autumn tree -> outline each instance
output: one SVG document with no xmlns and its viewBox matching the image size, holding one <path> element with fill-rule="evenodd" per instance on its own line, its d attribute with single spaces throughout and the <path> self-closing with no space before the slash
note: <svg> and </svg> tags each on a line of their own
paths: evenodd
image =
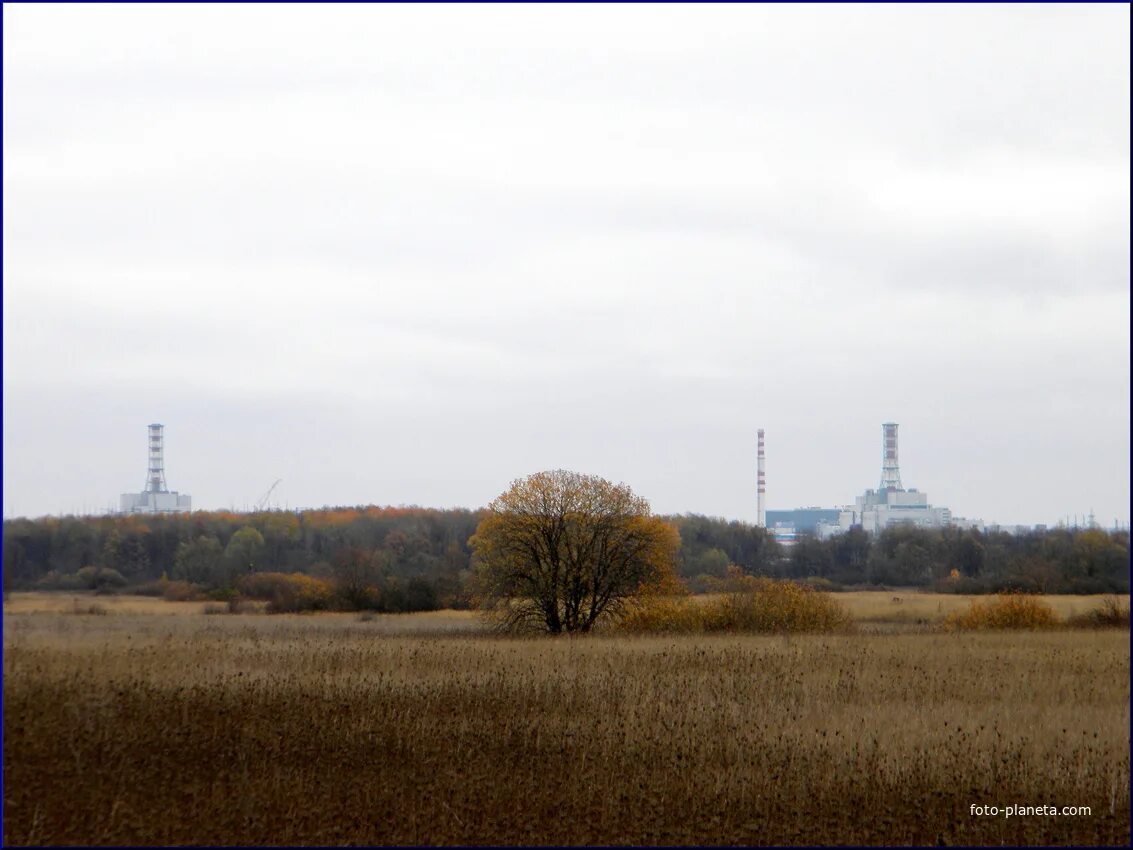
<svg viewBox="0 0 1133 850">
<path fill-rule="evenodd" d="M 351 606 L 360 610 L 377 608 L 379 596 L 379 586 L 382 576 L 382 567 L 388 555 L 380 550 L 369 551 L 356 547 L 346 547 L 336 552 L 331 563 L 332 573 L 338 593 Z"/>
<path fill-rule="evenodd" d="M 628 486 L 564 470 L 538 473 L 513 483 L 512 487 L 493 501 L 471 540 L 481 596 L 501 614 L 504 625 L 514 629 L 538 629 L 553 633 L 589 631 L 601 617 L 624 610 L 625 604 L 643 589 L 671 577 L 680 537 L 671 525 L 651 515 L 648 503 L 633 493 Z"/>
</svg>

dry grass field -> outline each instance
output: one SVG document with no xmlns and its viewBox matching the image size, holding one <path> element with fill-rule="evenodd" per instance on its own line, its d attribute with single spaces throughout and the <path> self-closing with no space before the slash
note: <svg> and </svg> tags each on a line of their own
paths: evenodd
<svg viewBox="0 0 1133 850">
<path fill-rule="evenodd" d="M 25 614 L 40 613 L 63 614 L 86 613 L 95 613 L 172 615 L 183 614 L 199 614 L 203 612 L 204 602 L 171 602 L 161 598 L 135 595 L 96 595 L 88 593 L 42 592 L 17 592 L 4 602 L 5 614 Z"/>
<path fill-rule="evenodd" d="M 994 597 L 951 594 L 926 593 L 900 590 L 889 592 L 867 591 L 851 591 L 831 595 L 846 607 L 859 623 L 889 623 L 934 624 L 941 622 L 950 614 L 967 608 L 973 600 L 986 600 Z M 1061 620 L 1094 609 L 1100 605 L 1104 597 L 1099 595 L 1045 595 L 1040 598 L 1052 607 Z M 1129 606 L 1129 595 L 1121 596 L 1124 605 Z"/>
<path fill-rule="evenodd" d="M 357 615 L 203 615 L 197 611 L 177 617 L 115 609 L 105 616 L 77 614 L 75 606 L 52 613 L 21 613 L 24 599 L 6 604 L 4 668 L 4 844 L 44 844 L 1128 844 L 1129 836 L 1129 635 L 1127 631 L 862 634 L 800 637 L 724 636 L 507 639 L 479 634 L 476 618 L 452 612 L 359 619 Z M 972 816 L 972 805 L 1090 806 L 1089 816 Z"/>
<path fill-rule="evenodd" d="M 888 627 L 937 625 L 953 612 L 967 608 L 973 600 L 985 600 L 991 597 L 895 590 L 891 591 L 854 591 L 832 594 L 832 598 L 847 609 L 855 621 L 865 627 L 882 625 Z M 119 595 L 94 596 L 88 593 L 40 592 L 17 592 L 4 603 L 4 612 L 10 614 L 49 613 L 84 613 L 92 606 L 107 614 L 133 614 L 162 615 L 203 613 L 210 603 L 200 602 L 171 602 L 161 598 L 123 594 Z M 398 631 L 477 630 L 482 625 L 476 613 L 467 611 L 442 611 L 417 614 L 387 615 L 375 619 Z M 1042 597 L 1062 619 L 1097 608 L 1104 596 L 1047 595 Z M 320 615 L 320 617 L 340 617 L 347 620 L 356 619 L 356 615 Z M 698 602 L 713 599 L 712 593 L 694 597 Z M 1123 604 L 1129 606 L 1130 597 L 1126 595 L 1121 597 Z M 250 602 L 252 606 L 263 608 L 265 603 Z"/>
<path fill-rule="evenodd" d="M 864 631 L 924 631 L 924 627 L 936 627 L 951 614 L 968 608 L 973 601 L 985 601 L 995 596 L 989 596 L 931 593 L 913 589 L 886 591 L 852 591 L 829 594 L 832 598 L 844 607 Z M 1059 618 L 1064 619 L 1097 608 L 1105 597 L 1100 595 L 1045 595 L 1040 598 L 1052 607 Z M 699 602 L 708 602 L 715 594 L 703 594 L 693 598 Z M 1118 598 L 1128 608 L 1130 598 L 1127 594 Z"/>
</svg>

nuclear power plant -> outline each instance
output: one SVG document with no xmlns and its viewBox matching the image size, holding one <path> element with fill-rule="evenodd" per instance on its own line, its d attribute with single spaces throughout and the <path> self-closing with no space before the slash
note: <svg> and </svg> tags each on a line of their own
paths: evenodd
<svg viewBox="0 0 1133 850">
<path fill-rule="evenodd" d="M 191 512 L 191 497 L 167 489 L 164 471 L 163 446 L 163 424 L 149 424 L 148 457 L 148 470 L 145 488 L 141 493 L 123 493 L 120 498 L 120 511 L 125 514 L 154 514 Z"/>
<path fill-rule="evenodd" d="M 856 499 L 854 505 L 841 508 L 808 507 L 791 510 L 765 510 L 765 454 L 763 429 L 758 430 L 758 525 L 768 529 L 777 540 L 788 545 L 795 541 L 799 533 L 813 533 L 821 539 L 844 532 L 857 525 L 867 532 L 877 533 L 893 525 L 901 524 L 927 528 L 939 528 L 952 525 L 954 521 L 950 509 L 929 504 L 928 495 L 913 488 L 905 489 L 902 484 L 898 458 L 898 424 L 890 422 L 882 424 L 882 457 L 880 482 L 877 489 L 868 489 Z M 960 520 L 967 525 L 971 521 Z"/>
<path fill-rule="evenodd" d="M 947 508 L 930 506 L 927 495 L 913 488 L 907 490 L 902 487 L 898 461 L 898 424 L 886 423 L 882 425 L 883 433 L 882 466 L 880 485 L 877 490 L 867 490 L 855 500 L 853 508 L 848 507 L 840 513 L 838 522 L 839 530 L 847 530 L 854 525 L 860 525 L 865 531 L 876 532 L 894 524 L 905 524 L 923 527 L 939 528 L 950 525 L 952 520 L 951 511 Z"/>
</svg>

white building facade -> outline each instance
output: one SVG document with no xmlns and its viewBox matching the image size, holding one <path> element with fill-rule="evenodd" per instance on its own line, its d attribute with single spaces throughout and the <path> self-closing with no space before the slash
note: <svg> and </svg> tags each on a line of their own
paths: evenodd
<svg viewBox="0 0 1133 850">
<path fill-rule="evenodd" d="M 905 490 L 888 489 L 884 490 L 868 490 L 856 499 L 853 507 L 848 507 L 841 512 L 838 523 L 840 530 L 847 530 L 853 525 L 860 525 L 866 532 L 877 533 L 893 525 L 909 525 L 925 528 L 939 528 L 951 526 L 952 521 L 951 510 L 945 507 L 935 507 L 929 504 L 927 495 L 914 489 Z"/>
<path fill-rule="evenodd" d="M 122 513 L 129 514 L 180 513 L 191 512 L 191 497 L 187 494 L 180 494 L 174 491 L 154 492 L 130 493 L 122 494 L 120 498 L 120 509 Z"/>
</svg>

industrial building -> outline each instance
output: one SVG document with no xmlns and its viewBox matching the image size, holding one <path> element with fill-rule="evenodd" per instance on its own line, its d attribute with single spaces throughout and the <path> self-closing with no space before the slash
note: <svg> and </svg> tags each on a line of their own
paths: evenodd
<svg viewBox="0 0 1133 850">
<path fill-rule="evenodd" d="M 816 533 L 820 525 L 824 523 L 837 525 L 842 509 L 836 508 L 807 507 L 790 510 L 772 510 L 766 511 L 768 527 L 773 528 L 777 526 L 791 526 L 799 532 Z"/>
<path fill-rule="evenodd" d="M 901 480 L 898 459 L 898 424 L 885 422 L 882 426 L 882 467 L 879 488 L 867 490 L 855 500 L 855 504 L 840 509 L 811 507 L 788 510 L 764 510 L 765 488 L 764 432 L 761 428 L 758 433 L 758 525 L 767 529 L 777 541 L 788 546 L 795 542 L 800 533 L 811 533 L 822 539 L 844 532 L 857 525 L 868 532 L 877 533 L 893 525 L 901 524 L 929 528 L 948 527 L 954 522 L 949 508 L 932 506 L 926 494 L 914 488 L 904 489 Z M 982 526 L 982 521 L 965 521 L 976 526 Z"/>
<path fill-rule="evenodd" d="M 125 514 L 141 514 L 186 513 L 191 511 L 191 499 L 189 495 L 167 490 L 164 472 L 163 449 L 163 424 L 149 424 L 148 458 L 149 457 L 147 478 L 144 490 L 139 493 L 125 493 L 120 496 L 120 511 Z"/>
<path fill-rule="evenodd" d="M 927 495 L 913 488 L 905 489 L 902 485 L 898 461 L 898 424 L 886 423 L 882 425 L 883 435 L 882 467 L 880 484 L 877 490 L 867 490 L 855 500 L 854 507 L 847 506 L 839 515 L 837 531 L 844 531 L 857 524 L 868 532 L 879 532 L 890 526 L 900 524 L 931 528 L 951 526 L 952 518 L 949 508 L 930 506 Z M 837 532 L 833 529 L 823 529 L 828 534 Z"/>
</svg>

